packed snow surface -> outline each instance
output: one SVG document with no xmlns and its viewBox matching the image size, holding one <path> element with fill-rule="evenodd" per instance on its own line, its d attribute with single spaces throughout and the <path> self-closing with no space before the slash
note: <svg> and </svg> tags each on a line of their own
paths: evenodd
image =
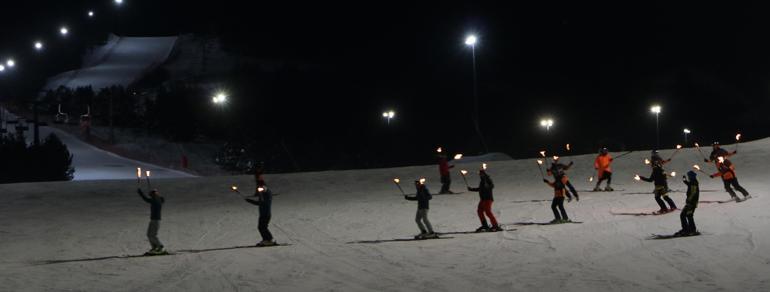
<svg viewBox="0 0 770 292">
<path fill-rule="evenodd" d="M 437 231 L 447 233 L 448 239 L 421 241 L 387 241 L 410 238 L 418 232 L 413 219 L 417 203 L 405 200 L 391 180 L 400 176 L 405 191 L 412 192 L 411 180 L 424 175 L 432 192 L 439 190 L 436 165 L 386 169 L 303 173 L 265 176 L 274 193 L 272 230 L 277 240 L 290 246 L 263 248 L 248 247 L 258 242 L 257 207 L 246 203 L 228 188 L 234 184 L 250 195 L 255 184 L 250 176 L 163 179 L 154 182 L 166 199 L 159 237 L 175 256 L 114 258 L 118 256 L 143 254 L 149 247 L 145 237 L 150 207 L 135 194 L 136 181 L 89 181 L 0 185 L 0 291 L 76 290 L 81 291 L 766 291 L 770 290 L 770 185 L 767 178 L 770 139 L 741 144 L 734 159 L 740 181 L 755 197 L 742 203 L 708 203 L 729 198 L 719 180 L 699 174 L 702 192 L 695 219 L 702 236 L 660 240 L 647 240 L 652 233 L 669 234 L 679 230 L 679 212 L 658 216 L 619 216 L 610 213 L 656 211 L 651 184 L 633 181 L 633 174 L 649 175 L 649 167 L 642 163 L 649 151 L 635 152 L 614 162 L 614 192 L 582 192 L 580 201 L 565 204 L 571 219 L 584 223 L 543 226 L 515 226 L 515 222 L 546 222 L 554 218 L 549 207 L 553 191 L 543 183 L 534 159 L 491 162 L 488 171 L 495 183 L 495 211 L 499 221 L 515 231 L 464 235 L 480 226 L 476 214 L 477 194 L 433 195 L 429 217 Z M 696 163 L 711 173 L 715 166 L 704 164 L 696 149 L 683 149 L 666 168 L 678 173 L 670 182 L 672 196 L 680 207 L 685 204 L 681 176 Z M 561 158 L 575 163 L 569 177 L 580 191 L 592 188 L 594 154 Z M 469 182 L 476 185 L 478 163 L 461 164 L 453 170 L 453 191 L 465 188 L 458 169 L 470 169 Z M 674 150 L 663 150 L 661 156 L 668 157 Z"/>
<path fill-rule="evenodd" d="M 94 91 L 114 85 L 128 86 L 167 60 L 177 40 L 177 36 L 167 37 L 121 37 L 112 35 L 105 45 L 96 48 L 85 56 L 82 68 L 61 73 L 49 79 L 43 90 L 55 89 L 61 86 L 72 88 L 92 86 Z"/>
</svg>

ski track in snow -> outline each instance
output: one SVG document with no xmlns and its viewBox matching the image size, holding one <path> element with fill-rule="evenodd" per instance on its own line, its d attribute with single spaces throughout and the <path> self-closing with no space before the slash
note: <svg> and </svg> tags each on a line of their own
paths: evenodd
<svg viewBox="0 0 770 292">
<path fill-rule="evenodd" d="M 496 184 L 494 212 L 502 226 L 517 230 L 475 234 L 452 234 L 452 239 L 364 244 L 359 241 L 411 238 L 418 230 L 414 221 L 416 202 L 405 201 L 390 180 L 394 177 L 408 178 L 426 176 L 432 193 L 439 188 L 435 165 L 387 169 L 267 175 L 267 182 L 282 195 L 275 198 L 271 230 L 277 241 L 291 246 L 252 248 L 259 238 L 257 227 L 258 209 L 228 192 L 229 185 L 252 186 L 251 176 L 168 179 L 155 182 L 167 199 L 159 236 L 170 252 L 188 250 L 170 256 L 100 259 L 104 257 L 141 254 L 149 248 L 145 235 L 149 209 L 135 194 L 135 181 L 67 182 L 0 185 L 0 290 L 221 291 L 557 291 L 766 291 L 770 289 L 770 250 L 764 242 L 770 240 L 767 211 L 770 205 L 761 194 L 770 191 L 765 175 L 770 154 L 770 138 L 741 145 L 741 153 L 734 158 L 741 183 L 757 197 L 744 203 L 700 204 L 694 217 L 702 236 L 647 241 L 650 234 L 670 234 L 680 229 L 678 212 L 659 216 L 614 216 L 609 211 L 656 211 L 651 184 L 631 182 L 634 172 L 646 175 L 649 169 L 640 162 L 649 152 L 636 152 L 614 162 L 616 186 L 624 191 L 581 193 L 581 201 L 564 202 L 569 217 L 584 224 L 533 225 L 517 226 L 513 222 L 547 222 L 554 218 L 549 205 L 553 190 L 541 183 L 537 168 L 531 160 L 491 162 L 489 172 Z M 476 214 L 477 193 L 468 193 L 455 196 L 433 196 L 429 216 L 436 232 L 468 232 L 480 225 Z M 577 188 L 591 188 L 591 183 L 576 178 L 592 176 L 593 155 L 562 158 L 577 164 L 569 173 Z M 725 199 L 720 181 L 701 176 L 701 188 L 720 191 L 701 193 L 701 200 Z M 683 173 L 694 163 L 679 155 L 666 170 Z M 685 194 L 672 192 L 671 196 L 682 208 Z M 684 189 L 679 179 L 670 179 L 671 188 Z M 459 168 L 472 169 L 476 164 L 458 164 Z M 52 264 L 42 263 L 53 260 L 75 260 Z M 476 184 L 477 178 L 469 176 L 469 183 Z M 406 183 L 403 190 L 414 193 Z M 628 197 L 626 192 L 643 193 Z"/>
</svg>

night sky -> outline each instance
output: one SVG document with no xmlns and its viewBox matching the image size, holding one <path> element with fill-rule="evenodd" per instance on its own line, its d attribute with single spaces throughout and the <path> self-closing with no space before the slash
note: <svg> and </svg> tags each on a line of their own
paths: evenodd
<svg viewBox="0 0 770 292">
<path fill-rule="evenodd" d="M 28 1 L 17 5 L 19 13 L 6 13 L 0 21 L 0 54 L 10 54 L 36 62 L 55 62 L 40 56 L 27 56 L 35 35 L 52 39 L 49 50 L 72 48 L 66 42 L 77 40 L 78 27 L 96 35 L 108 30 L 122 35 L 139 36 L 170 35 L 192 32 L 218 35 L 230 49 L 249 56 L 316 64 L 338 73 L 340 80 L 298 104 L 313 105 L 312 112 L 302 106 L 282 108 L 282 125 L 291 124 L 292 134 L 300 141 L 306 132 L 324 131 L 341 143 L 394 152 L 384 157 L 405 156 L 399 163 L 426 162 L 435 146 L 443 145 L 453 152 L 477 153 L 482 151 L 472 127 L 472 69 L 470 49 L 462 44 L 466 33 L 475 33 L 480 37 L 476 49 L 481 127 L 491 151 L 503 151 L 515 157 L 532 157 L 539 148 L 560 149 L 568 142 L 579 152 L 590 153 L 605 145 L 613 150 L 654 148 L 655 144 L 655 116 L 648 111 L 653 102 L 661 104 L 661 144 L 669 147 L 682 142 L 682 128 L 691 128 L 694 139 L 706 144 L 718 139 L 727 144 L 738 130 L 748 139 L 770 136 L 770 119 L 765 113 L 770 106 L 770 23 L 766 16 L 768 7 L 757 4 L 654 3 L 616 4 L 587 4 L 574 2 L 537 4 L 432 2 L 418 4 L 389 1 L 348 4 L 319 3 L 279 6 L 250 1 L 219 1 L 200 3 L 189 1 L 128 1 L 118 9 L 109 1 Z M 54 40 L 58 25 L 65 22 L 74 28 L 71 40 Z M 538 124 L 541 117 L 550 116 L 557 122 L 548 135 Z M 383 110 L 394 108 L 399 115 L 389 127 L 380 116 Z M 87 20 L 84 16 L 89 7 L 94 7 L 98 20 Z"/>
</svg>

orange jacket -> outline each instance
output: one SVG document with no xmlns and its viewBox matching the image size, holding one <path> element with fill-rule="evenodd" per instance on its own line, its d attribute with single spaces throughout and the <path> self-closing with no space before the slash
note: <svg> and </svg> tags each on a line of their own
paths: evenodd
<svg viewBox="0 0 770 292">
<path fill-rule="evenodd" d="M 719 176 L 724 180 L 728 180 L 732 179 L 736 177 L 735 172 L 735 168 L 733 164 L 728 161 L 730 160 L 726 160 L 725 163 L 723 163 L 717 162 L 717 168 L 718 172 L 711 175 L 712 178 Z"/>
<path fill-rule="evenodd" d="M 595 169 L 597 169 L 599 174 L 600 178 L 604 172 L 611 172 L 611 162 L 613 160 L 609 153 L 605 155 L 598 155 L 595 160 L 594 165 Z"/>
</svg>

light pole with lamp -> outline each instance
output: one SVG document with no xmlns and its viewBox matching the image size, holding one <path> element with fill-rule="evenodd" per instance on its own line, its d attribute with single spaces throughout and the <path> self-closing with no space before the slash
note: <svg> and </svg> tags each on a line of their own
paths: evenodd
<svg viewBox="0 0 770 292">
<path fill-rule="evenodd" d="M 650 109 L 651 112 L 655 114 L 656 118 L 656 149 L 660 147 L 660 136 L 659 119 L 659 115 L 661 111 L 661 106 L 657 105 L 653 105 Z"/>
<path fill-rule="evenodd" d="M 489 151 L 482 134 L 480 129 L 479 120 L 480 117 L 479 112 L 479 103 L 477 85 L 476 61 L 475 52 L 475 46 L 478 40 L 475 35 L 471 34 L 466 37 L 465 41 L 465 45 L 470 46 L 472 50 L 473 81 L 474 112 L 473 117 L 474 127 L 486 154 Z"/>
</svg>

